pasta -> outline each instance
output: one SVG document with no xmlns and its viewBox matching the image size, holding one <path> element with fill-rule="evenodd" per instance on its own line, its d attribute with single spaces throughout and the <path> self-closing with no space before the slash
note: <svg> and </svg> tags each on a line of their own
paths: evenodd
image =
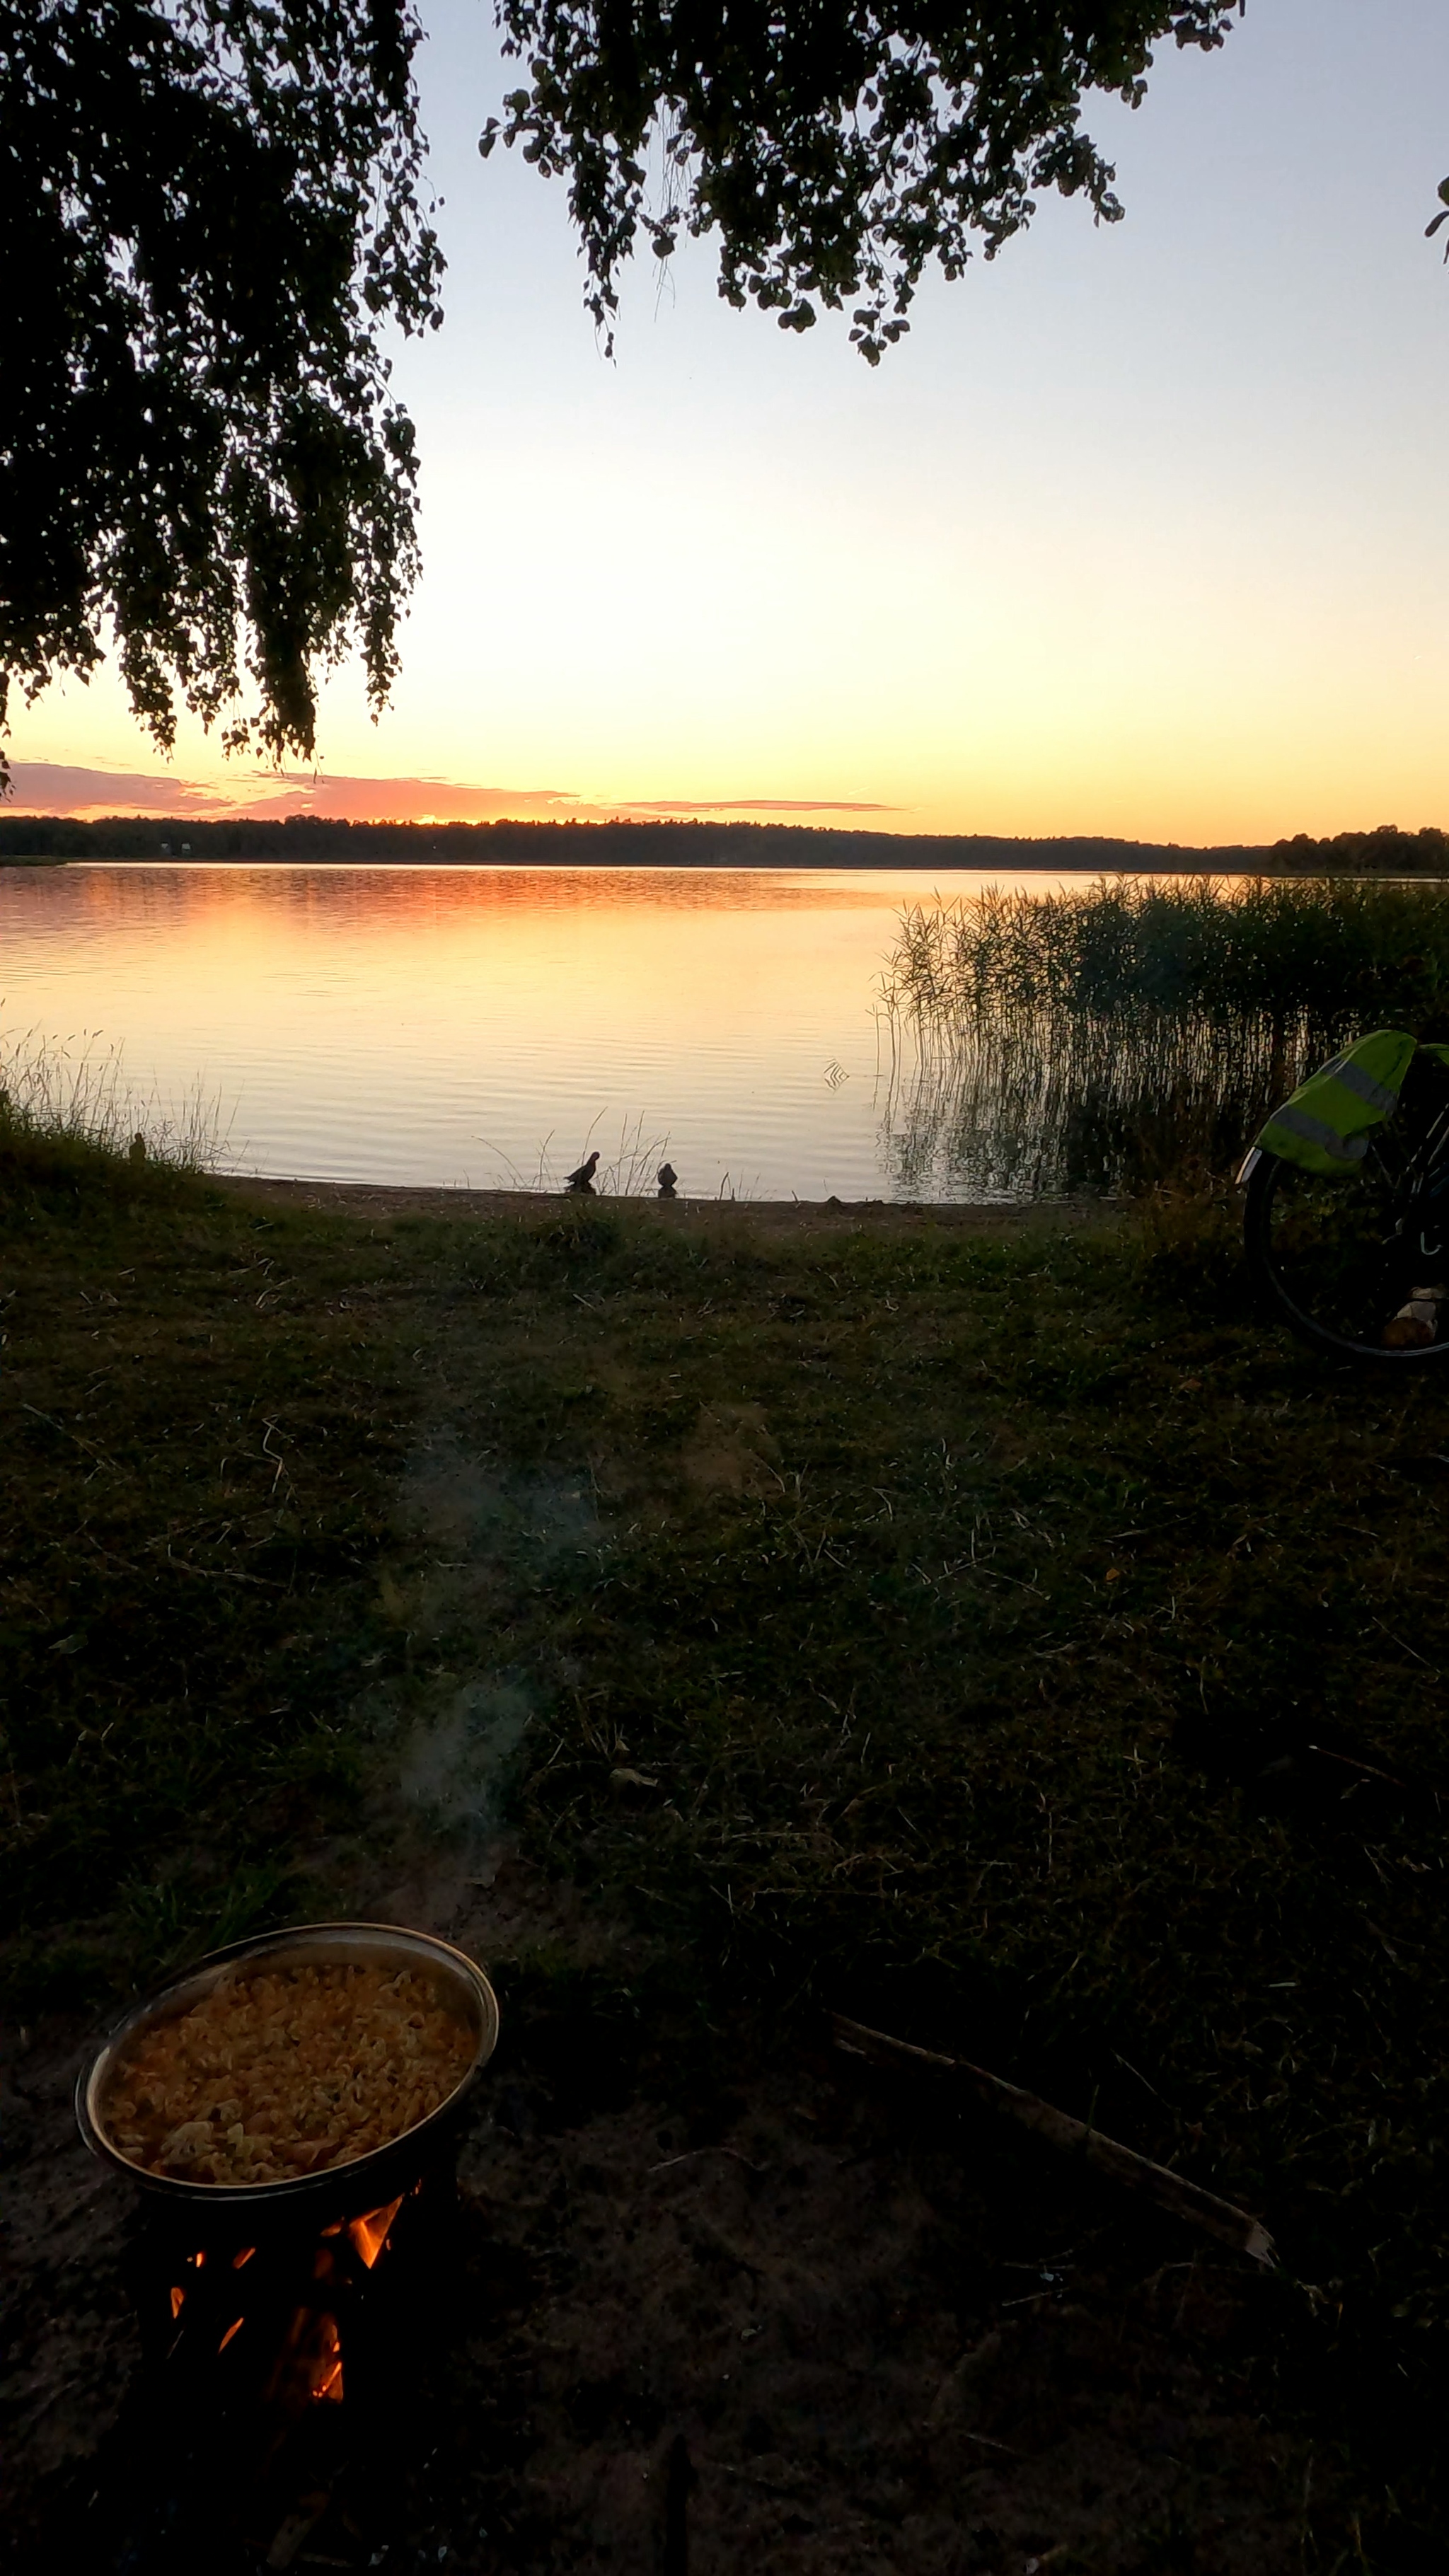
<svg viewBox="0 0 1449 2576">
<path fill-rule="evenodd" d="M 474 2032 L 441 2002 L 431 1979 L 410 1969 L 328 1962 L 237 1971 L 181 2015 L 145 2026 L 121 2049 L 105 2106 L 105 2130 L 121 2154 L 150 2172 L 208 2184 L 265 2184 L 349 2163 L 400 2135 L 442 2105 L 466 2075 L 477 2048 Z"/>
</svg>

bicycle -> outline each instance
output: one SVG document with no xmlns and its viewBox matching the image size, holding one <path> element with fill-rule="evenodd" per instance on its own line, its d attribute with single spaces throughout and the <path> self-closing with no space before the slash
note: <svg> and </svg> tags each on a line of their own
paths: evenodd
<svg viewBox="0 0 1449 2576">
<path fill-rule="evenodd" d="M 1246 1192 L 1244 1239 L 1249 1268 L 1266 1298 L 1295 1334 L 1338 1357 L 1398 1367 L 1423 1367 L 1449 1355 L 1449 1047 L 1420 1045 L 1401 1033 L 1379 1032 L 1378 1042 L 1398 1041 L 1404 1066 L 1389 1089 L 1367 1077 L 1354 1085 L 1364 1099 L 1358 1130 L 1332 1143 L 1312 1106 L 1374 1040 L 1363 1040 L 1305 1084 L 1262 1130 L 1284 1151 L 1255 1142 L 1238 1173 Z M 1300 1144 L 1287 1130 L 1292 1124 L 1324 1141 Z M 1325 1143 L 1330 1143 L 1334 1162 L 1326 1169 Z"/>
</svg>

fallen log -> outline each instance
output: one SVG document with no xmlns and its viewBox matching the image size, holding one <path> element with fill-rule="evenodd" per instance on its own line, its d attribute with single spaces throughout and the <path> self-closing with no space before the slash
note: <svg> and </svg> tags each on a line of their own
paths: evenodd
<svg viewBox="0 0 1449 2576">
<path fill-rule="evenodd" d="M 920 2048 L 836 2014 L 831 2016 L 836 2049 L 894 2071 L 909 2065 L 956 2076 L 984 2105 L 1017 2121 L 1063 2151 L 1073 2153 L 1122 2186 L 1143 2191 L 1164 2208 L 1266 2266 L 1275 2260 L 1273 2241 L 1259 2219 L 1020 2088 L 967 2061 Z"/>
</svg>

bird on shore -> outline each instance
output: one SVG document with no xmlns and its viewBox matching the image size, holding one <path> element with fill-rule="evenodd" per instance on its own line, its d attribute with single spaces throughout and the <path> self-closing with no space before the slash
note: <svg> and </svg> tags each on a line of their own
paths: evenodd
<svg viewBox="0 0 1449 2576">
<path fill-rule="evenodd" d="M 582 1165 L 568 1175 L 565 1185 L 566 1194 L 593 1195 L 593 1179 L 600 1157 L 596 1148 Z"/>
<path fill-rule="evenodd" d="M 673 1166 L 667 1161 L 660 1166 L 657 1174 L 658 1194 L 661 1198 L 671 1198 L 675 1195 L 678 1175 Z"/>
<path fill-rule="evenodd" d="M 128 1150 L 128 1159 L 133 1164 L 141 1164 L 147 1160 L 147 1148 L 144 1134 L 138 1131 L 134 1135 Z"/>
</svg>

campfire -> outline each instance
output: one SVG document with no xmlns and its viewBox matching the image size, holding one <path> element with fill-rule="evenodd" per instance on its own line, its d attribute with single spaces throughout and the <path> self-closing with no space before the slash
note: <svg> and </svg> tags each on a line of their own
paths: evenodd
<svg viewBox="0 0 1449 2576">
<path fill-rule="evenodd" d="M 241 2566 L 364 2565 L 388 2530 L 409 2411 L 450 2263 L 457 2138 L 468 2095 L 497 2038 L 497 2006 L 478 1968 L 442 1942 L 381 1926 L 328 1925 L 236 1946 L 127 2015 L 78 2086 L 77 2113 L 89 2145 L 133 2182 L 138 2198 L 129 2264 L 143 2360 L 126 2412 L 119 2542 L 145 2565 L 148 2529 L 168 2533 L 167 2559 L 181 2528 L 198 2563 L 240 2553 Z M 422 2100 L 433 2105 L 389 2135 L 372 2098 L 388 2067 L 375 2041 L 377 1996 L 403 2006 L 395 2096 L 402 2118 Z M 247 2169 L 247 2103 L 261 2147 L 249 2162 L 283 2178 L 255 2182 L 192 2180 L 185 2165 Z M 419 2053 L 456 2038 L 447 2090 L 418 2076 Z M 334 2112 L 324 2135 L 312 2074 L 324 2041 L 338 2068 L 323 2091 Z M 276 2081 L 263 2081 L 266 2053 L 254 2042 L 260 2001 L 276 2026 Z M 351 2054 L 364 2058 L 371 2087 L 341 2065 Z M 283 2112 L 300 2103 L 299 2136 Z"/>
<path fill-rule="evenodd" d="M 402 2457 L 399 2436 L 426 2343 L 455 2197 L 451 2155 L 443 2154 L 382 2205 L 329 2217 L 319 2208 L 300 2219 L 284 2209 L 200 2221 L 196 2212 L 144 2208 L 132 2247 L 132 2284 L 144 2350 L 139 2412 L 150 2420 L 151 2483 L 168 2518 L 181 2506 L 189 2518 L 232 2535 L 269 2567 L 285 2567 L 323 2524 L 332 2563 L 367 2556 L 387 2526 L 393 2501 L 387 2479 Z"/>
</svg>

